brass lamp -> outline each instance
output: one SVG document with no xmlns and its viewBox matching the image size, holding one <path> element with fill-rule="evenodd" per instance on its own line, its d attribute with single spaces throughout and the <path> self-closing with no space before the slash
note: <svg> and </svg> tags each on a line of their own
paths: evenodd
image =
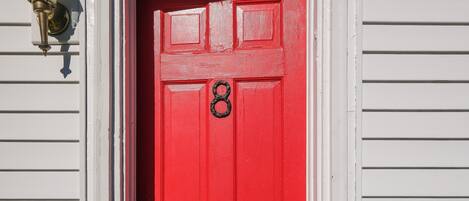
<svg viewBox="0 0 469 201">
<path fill-rule="evenodd" d="M 28 0 L 32 5 L 33 10 L 37 17 L 38 22 L 40 31 L 41 39 L 39 46 L 45 56 L 46 56 L 48 51 L 51 47 L 48 41 L 48 35 L 58 35 L 66 31 L 70 23 L 70 13 L 68 9 L 63 5 L 57 2 L 57 0 Z"/>
</svg>

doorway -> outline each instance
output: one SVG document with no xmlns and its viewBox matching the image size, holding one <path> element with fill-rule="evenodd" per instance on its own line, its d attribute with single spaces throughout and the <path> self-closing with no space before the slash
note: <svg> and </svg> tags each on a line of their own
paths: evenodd
<svg viewBox="0 0 469 201">
<path fill-rule="evenodd" d="M 179 200 L 274 200 L 305 201 L 306 194 L 306 4 L 304 0 L 266 1 L 260 0 L 214 1 L 194 1 L 180 0 L 168 2 L 162 1 L 139 0 L 137 6 L 137 200 Z"/>
</svg>

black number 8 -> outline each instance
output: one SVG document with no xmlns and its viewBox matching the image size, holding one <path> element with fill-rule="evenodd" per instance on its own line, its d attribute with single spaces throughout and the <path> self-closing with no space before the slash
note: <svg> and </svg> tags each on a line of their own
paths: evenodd
<svg viewBox="0 0 469 201">
<path fill-rule="evenodd" d="M 232 105 L 229 99 L 229 96 L 231 92 L 231 87 L 228 82 L 227 82 L 223 80 L 218 80 L 212 87 L 212 92 L 214 96 L 214 98 L 211 102 L 210 106 L 210 110 L 213 115 L 218 118 L 223 118 L 228 116 L 231 112 Z M 222 113 L 218 112 L 215 107 L 216 104 L 221 101 L 226 103 L 226 111 Z M 221 85 L 225 86 L 226 90 L 225 94 L 222 95 L 218 94 L 218 87 Z"/>
</svg>

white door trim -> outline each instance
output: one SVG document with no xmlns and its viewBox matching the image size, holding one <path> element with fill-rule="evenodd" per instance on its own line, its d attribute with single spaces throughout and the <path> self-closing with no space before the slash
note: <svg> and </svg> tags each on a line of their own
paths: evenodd
<svg viewBox="0 0 469 201">
<path fill-rule="evenodd" d="M 315 199 L 308 199 L 318 201 L 346 201 L 361 200 L 356 196 L 357 188 L 356 174 L 360 172 L 356 167 L 356 150 L 357 116 L 361 113 L 356 111 L 358 101 L 357 93 L 360 86 L 356 81 L 358 76 L 357 69 L 360 59 L 357 55 L 357 34 L 360 27 L 358 12 L 360 0 L 317 0 L 316 37 L 317 55 L 312 54 L 314 47 L 309 47 L 310 53 L 308 58 L 313 58 L 309 63 L 310 67 L 315 60 L 316 73 L 309 77 L 316 77 L 316 85 L 309 83 L 308 88 L 316 90 L 315 97 L 308 100 L 309 106 L 317 108 L 309 116 L 309 125 L 317 125 L 314 129 L 316 140 L 311 143 L 317 147 L 309 145 L 309 161 L 316 159 L 316 166 L 309 167 L 309 172 L 313 172 L 317 177 L 309 177 L 309 183 L 316 183 L 316 188 L 308 189 L 316 192 Z M 314 19 L 310 16 L 310 26 Z M 314 136 L 314 132 L 310 130 L 310 136 Z M 310 38 L 314 38 L 314 34 L 310 33 Z"/>
</svg>

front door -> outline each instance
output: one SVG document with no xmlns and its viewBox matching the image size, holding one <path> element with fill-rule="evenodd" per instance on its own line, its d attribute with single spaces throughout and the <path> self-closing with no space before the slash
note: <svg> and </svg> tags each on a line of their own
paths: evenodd
<svg viewBox="0 0 469 201">
<path fill-rule="evenodd" d="M 178 6 L 172 9 L 156 10 L 154 16 L 155 118 L 155 200 L 160 201 L 305 201 L 306 193 L 306 47 L 306 2 L 301 0 L 266 1 L 261 0 L 213 1 L 196 6 Z"/>
</svg>

